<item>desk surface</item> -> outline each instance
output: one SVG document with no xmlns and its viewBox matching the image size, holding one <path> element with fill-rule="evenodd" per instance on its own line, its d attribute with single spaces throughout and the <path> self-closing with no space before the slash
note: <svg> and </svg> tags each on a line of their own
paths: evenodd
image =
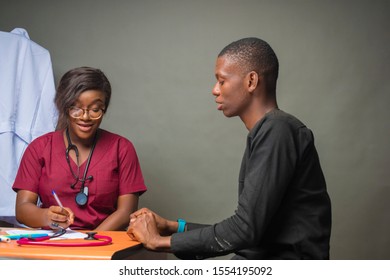
<svg viewBox="0 0 390 280">
<path fill-rule="evenodd" d="M 37 245 L 18 245 L 15 239 L 10 242 L 0 242 L 0 257 L 16 259 L 46 259 L 75 260 L 99 260 L 122 259 L 162 259 L 166 258 L 162 254 L 157 256 L 151 252 L 146 251 L 140 243 L 130 240 L 125 231 L 99 231 L 98 234 L 112 237 L 112 244 L 101 246 L 75 247 L 61 247 Z M 61 242 L 67 241 L 71 242 L 75 242 L 75 240 L 62 240 Z M 4 234 L 4 230 L 9 230 L 3 228 L 0 232 Z M 83 242 L 83 240 L 77 240 L 77 242 Z"/>
</svg>

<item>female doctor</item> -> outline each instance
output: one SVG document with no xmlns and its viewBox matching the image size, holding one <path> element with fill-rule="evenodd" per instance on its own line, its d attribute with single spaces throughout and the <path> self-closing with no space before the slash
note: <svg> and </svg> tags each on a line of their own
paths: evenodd
<svg viewBox="0 0 390 280">
<path fill-rule="evenodd" d="M 55 101 L 59 114 L 56 131 L 48 133 L 32 141 L 25 151 L 12 189 L 17 192 L 16 205 L 16 217 L 19 222 L 34 228 L 52 228 L 60 226 L 65 228 L 95 230 L 123 230 L 129 225 L 129 215 L 137 209 L 139 195 L 146 191 L 141 169 L 135 149 L 131 142 L 123 137 L 99 128 L 110 101 L 111 93 L 111 86 L 103 72 L 98 69 L 87 67 L 81 67 L 68 71 L 61 79 L 56 94 Z"/>
</svg>

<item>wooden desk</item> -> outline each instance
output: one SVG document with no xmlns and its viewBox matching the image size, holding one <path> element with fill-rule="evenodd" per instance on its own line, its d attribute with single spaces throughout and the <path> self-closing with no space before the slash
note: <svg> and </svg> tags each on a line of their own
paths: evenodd
<svg viewBox="0 0 390 280">
<path fill-rule="evenodd" d="M 138 242 L 132 241 L 128 236 L 125 231 L 99 231 L 98 234 L 112 237 L 112 244 L 101 246 L 77 247 L 61 247 L 38 245 L 18 245 L 15 239 L 9 243 L 5 242 L 0 242 L 0 257 L 14 259 L 38 259 L 43 260 L 48 259 L 55 260 L 100 260 L 139 259 L 166 259 L 167 255 L 164 253 L 159 253 L 148 251 Z M 4 234 L 4 231 L 9 229 L 2 229 L 0 234 Z M 77 240 L 77 242 L 83 242 L 83 240 Z M 75 242 L 75 240 L 69 240 L 71 242 Z M 67 241 L 67 240 L 62 240 L 61 242 Z"/>
</svg>

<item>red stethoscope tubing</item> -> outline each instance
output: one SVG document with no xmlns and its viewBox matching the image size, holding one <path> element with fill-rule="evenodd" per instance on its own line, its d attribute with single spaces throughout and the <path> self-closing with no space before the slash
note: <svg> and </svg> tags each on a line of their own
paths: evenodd
<svg viewBox="0 0 390 280">
<path fill-rule="evenodd" d="M 45 240 L 49 240 L 51 238 L 49 237 L 43 237 L 32 240 L 28 238 L 22 238 L 16 241 L 20 245 L 42 245 L 47 246 L 68 247 L 82 247 L 95 246 L 99 246 L 108 245 L 112 243 L 112 238 L 108 236 L 105 236 L 97 234 L 93 236 L 97 239 L 96 241 L 88 242 L 69 243 L 67 242 L 45 242 Z"/>
</svg>

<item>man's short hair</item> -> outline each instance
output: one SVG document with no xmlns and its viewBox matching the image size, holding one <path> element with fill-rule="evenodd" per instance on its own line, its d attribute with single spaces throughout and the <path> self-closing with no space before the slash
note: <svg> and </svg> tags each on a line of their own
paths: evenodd
<svg viewBox="0 0 390 280">
<path fill-rule="evenodd" d="M 278 59 L 275 53 L 268 43 L 258 38 L 251 37 L 238 40 L 229 44 L 219 53 L 218 57 L 225 56 L 227 57 L 239 65 L 246 74 L 252 71 L 264 76 L 266 81 L 267 92 L 273 94 L 276 90 L 276 85 L 279 69 Z"/>
</svg>

